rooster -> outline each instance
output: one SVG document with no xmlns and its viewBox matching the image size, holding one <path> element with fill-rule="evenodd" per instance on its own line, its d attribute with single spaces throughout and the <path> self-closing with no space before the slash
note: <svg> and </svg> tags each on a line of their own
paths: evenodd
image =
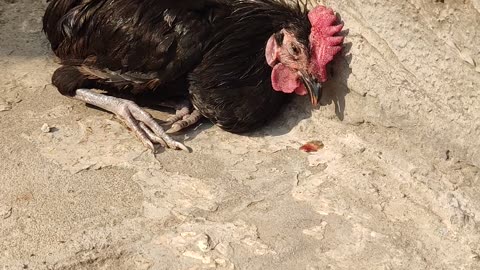
<svg viewBox="0 0 480 270">
<path fill-rule="evenodd" d="M 344 26 L 336 22 L 336 16 L 332 10 L 323 6 L 317 6 L 309 12 L 303 4 L 290 5 L 285 1 L 261 0 L 50 0 L 43 21 L 43 27 L 51 46 L 61 65 L 52 75 L 52 82 L 62 94 L 82 101 L 113 113 L 126 124 L 147 147 L 153 150 L 156 143 L 168 148 L 188 150 L 186 146 L 172 138 L 169 134 L 181 130 L 205 117 L 225 130 L 237 133 L 248 131 L 260 126 L 273 117 L 291 94 L 309 95 L 312 105 L 316 105 L 321 95 L 321 84 L 327 80 L 326 66 L 341 49 L 343 37 L 336 35 Z M 143 96 L 160 105 L 172 106 L 177 112 L 165 123 L 171 127 L 167 131 L 147 112 L 130 99 L 125 99 L 125 94 Z"/>
</svg>

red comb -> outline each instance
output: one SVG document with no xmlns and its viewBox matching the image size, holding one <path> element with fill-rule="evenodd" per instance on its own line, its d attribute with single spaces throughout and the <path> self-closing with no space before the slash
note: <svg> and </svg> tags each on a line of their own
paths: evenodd
<svg viewBox="0 0 480 270">
<path fill-rule="evenodd" d="M 321 83 L 327 80 L 326 66 L 333 58 L 337 53 L 341 51 L 341 47 L 344 37 L 340 36 L 333 36 L 342 30 L 344 24 L 335 24 L 337 18 L 336 17 L 332 9 L 322 6 L 318 6 L 308 13 L 308 17 L 312 26 L 311 33 L 309 38 L 311 46 L 311 52 L 314 64 L 314 72 L 320 76 Z"/>
</svg>

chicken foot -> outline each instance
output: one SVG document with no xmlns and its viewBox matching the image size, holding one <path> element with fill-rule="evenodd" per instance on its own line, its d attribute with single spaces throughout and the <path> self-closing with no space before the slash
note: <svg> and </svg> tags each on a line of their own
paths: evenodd
<svg viewBox="0 0 480 270">
<path fill-rule="evenodd" d="M 175 114 L 167 119 L 165 125 L 170 125 L 170 129 L 165 132 L 169 134 L 175 133 L 184 129 L 198 122 L 202 117 L 202 116 L 198 110 L 194 109 L 189 100 L 185 100 L 178 103 L 164 102 L 159 104 L 159 105 L 172 108 L 176 110 Z"/>
<path fill-rule="evenodd" d="M 77 89 L 75 92 L 74 98 L 103 109 L 113 113 L 124 122 L 127 127 L 131 129 L 144 145 L 155 152 L 154 143 L 158 143 L 165 147 L 189 151 L 186 146 L 172 139 L 163 129 L 150 114 L 141 108 L 132 101 L 96 93 L 89 89 Z"/>
<path fill-rule="evenodd" d="M 177 132 L 186 128 L 196 123 L 203 117 L 198 110 L 195 109 L 191 112 L 186 114 L 180 119 L 174 122 L 171 126 L 172 127 L 165 132 L 169 134 Z"/>
</svg>

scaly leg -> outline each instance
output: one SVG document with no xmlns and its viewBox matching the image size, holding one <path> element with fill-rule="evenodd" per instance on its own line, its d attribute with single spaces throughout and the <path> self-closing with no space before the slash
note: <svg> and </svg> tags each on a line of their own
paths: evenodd
<svg viewBox="0 0 480 270">
<path fill-rule="evenodd" d="M 169 117 L 164 125 L 170 125 L 171 127 L 165 133 L 174 133 L 182 130 L 198 122 L 202 117 L 202 116 L 198 110 L 194 109 L 189 100 L 185 100 L 178 103 L 167 102 L 163 102 L 158 105 L 168 107 L 175 109 L 176 111 L 175 115 Z"/>
<path fill-rule="evenodd" d="M 153 143 L 158 143 L 173 149 L 180 149 L 188 151 L 188 148 L 184 145 L 172 139 L 155 120 L 150 114 L 131 101 L 96 93 L 88 89 L 77 89 L 75 92 L 74 98 L 85 102 L 111 112 L 121 119 L 135 134 L 142 142 L 142 143 L 153 151 L 155 150 Z"/>
</svg>

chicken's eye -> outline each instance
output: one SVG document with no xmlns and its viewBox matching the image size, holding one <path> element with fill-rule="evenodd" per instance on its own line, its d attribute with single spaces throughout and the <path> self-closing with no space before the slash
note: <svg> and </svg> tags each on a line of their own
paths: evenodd
<svg viewBox="0 0 480 270">
<path fill-rule="evenodd" d="M 289 48 L 289 53 L 293 55 L 293 56 L 297 56 L 300 52 L 300 50 L 296 45 L 292 44 Z"/>
</svg>

